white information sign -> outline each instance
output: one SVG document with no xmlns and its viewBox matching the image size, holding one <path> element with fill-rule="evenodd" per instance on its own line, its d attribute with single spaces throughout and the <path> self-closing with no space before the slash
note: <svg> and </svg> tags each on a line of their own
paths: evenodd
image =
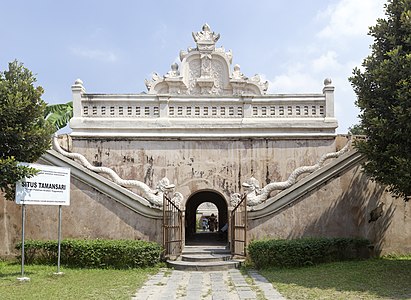
<svg viewBox="0 0 411 300">
<path fill-rule="evenodd" d="M 70 205 L 70 169 L 45 165 L 21 163 L 24 165 L 40 170 L 38 174 L 30 178 L 26 178 L 16 183 L 16 197 L 15 199 L 17 204 L 40 205 L 63 205 L 67 206 Z"/>
</svg>

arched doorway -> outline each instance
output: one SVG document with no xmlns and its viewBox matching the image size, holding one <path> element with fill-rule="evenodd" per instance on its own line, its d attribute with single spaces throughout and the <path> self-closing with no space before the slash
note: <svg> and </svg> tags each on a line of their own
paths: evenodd
<svg viewBox="0 0 411 300">
<path fill-rule="evenodd" d="M 228 223 L 228 209 L 226 201 L 222 195 L 213 191 L 199 191 L 191 196 L 186 202 L 185 219 L 185 241 L 186 245 L 204 244 L 205 245 L 214 245 L 227 244 L 227 234 L 222 234 L 218 232 L 224 225 Z M 217 224 L 215 231 L 204 231 L 200 225 L 199 227 L 199 218 L 203 217 L 204 218 L 209 216 L 205 215 L 198 215 L 197 212 L 200 205 L 208 202 L 214 204 L 217 210 L 214 214 L 216 216 Z"/>
</svg>

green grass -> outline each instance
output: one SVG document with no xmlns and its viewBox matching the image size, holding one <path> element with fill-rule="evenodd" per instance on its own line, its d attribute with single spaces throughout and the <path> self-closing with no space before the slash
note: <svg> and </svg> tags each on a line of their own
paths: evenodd
<svg viewBox="0 0 411 300">
<path fill-rule="evenodd" d="M 402 257 L 375 259 L 324 264 L 310 267 L 289 269 L 264 269 L 258 271 L 271 282 L 275 288 L 289 300 L 300 299 L 411 299 L 411 256 Z M 4 300 L 35 299 L 128 299 L 140 288 L 150 275 L 158 271 L 158 268 L 122 270 L 102 269 L 82 269 L 60 268 L 65 274 L 60 276 L 52 274 L 56 271 L 56 266 L 32 265 L 25 265 L 25 275 L 31 279 L 27 282 L 20 282 L 16 279 L 21 276 L 20 271 L 20 264 L 0 261 L 0 299 Z"/>
<path fill-rule="evenodd" d="M 0 261 L 0 299 L 4 300 L 37 299 L 128 299 L 142 286 L 150 274 L 157 272 L 158 268 L 119 270 L 107 269 L 82 269 L 60 268 L 64 275 L 53 275 L 57 270 L 57 266 L 29 265 L 25 265 L 25 276 L 30 278 L 30 281 L 24 282 L 17 281 L 17 277 L 21 277 L 21 265 L 16 263 Z"/>
<path fill-rule="evenodd" d="M 258 271 L 269 280 L 278 291 L 288 299 L 381 299 L 411 299 L 411 256 L 404 257 L 373 259 L 361 261 L 353 261 L 332 263 L 303 268 L 283 269 L 278 269 L 272 268 Z"/>
</svg>

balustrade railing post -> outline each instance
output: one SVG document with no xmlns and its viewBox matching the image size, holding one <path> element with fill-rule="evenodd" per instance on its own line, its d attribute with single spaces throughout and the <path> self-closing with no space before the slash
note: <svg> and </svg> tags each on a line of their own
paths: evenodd
<svg viewBox="0 0 411 300">
<path fill-rule="evenodd" d="M 243 96 L 243 101 L 244 105 L 243 112 L 244 115 L 242 116 L 245 118 L 251 118 L 252 116 L 253 111 L 252 104 L 253 97 L 249 96 Z"/>
<path fill-rule="evenodd" d="M 158 97 L 159 105 L 159 117 L 162 118 L 168 118 L 169 116 L 169 97 L 167 96 L 160 96 Z"/>
<path fill-rule="evenodd" d="M 332 82 L 331 79 L 325 79 L 324 82 L 323 94 L 325 95 L 326 104 L 325 105 L 325 117 L 328 118 L 334 118 L 334 86 L 332 86 Z"/>
<path fill-rule="evenodd" d="M 77 79 L 74 84 L 74 85 L 71 86 L 73 99 L 73 117 L 76 118 L 81 118 L 82 116 L 82 96 L 86 91 L 83 85 L 83 82 L 79 79 Z"/>
</svg>

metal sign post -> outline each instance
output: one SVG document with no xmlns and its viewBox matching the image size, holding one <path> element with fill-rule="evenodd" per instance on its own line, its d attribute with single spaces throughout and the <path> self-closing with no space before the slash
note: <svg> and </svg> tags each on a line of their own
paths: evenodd
<svg viewBox="0 0 411 300">
<path fill-rule="evenodd" d="M 61 249 L 61 225 L 62 211 L 62 207 L 63 206 L 59 205 L 59 210 L 58 227 L 58 257 L 57 268 L 57 272 L 53 274 L 60 275 L 64 274 L 62 273 L 64 272 L 60 272 L 60 267 Z"/>
<path fill-rule="evenodd" d="M 20 281 L 29 281 L 30 279 L 29 277 L 25 277 L 24 274 L 25 253 L 25 204 L 23 204 L 22 207 L 22 241 L 21 260 L 21 277 L 17 278 Z"/>
<path fill-rule="evenodd" d="M 16 183 L 16 195 L 15 199 L 16 203 L 22 205 L 22 277 L 17 280 L 28 280 L 30 279 L 24 276 L 24 262 L 25 216 L 25 205 L 59 205 L 58 232 L 58 260 L 57 273 L 53 273 L 59 275 L 63 274 L 60 270 L 61 246 L 61 225 L 62 205 L 69 206 L 70 204 L 70 169 L 58 167 L 34 164 L 21 163 L 19 164 L 34 168 L 39 170 L 38 174 L 32 177 L 23 179 L 17 182 Z"/>
</svg>

